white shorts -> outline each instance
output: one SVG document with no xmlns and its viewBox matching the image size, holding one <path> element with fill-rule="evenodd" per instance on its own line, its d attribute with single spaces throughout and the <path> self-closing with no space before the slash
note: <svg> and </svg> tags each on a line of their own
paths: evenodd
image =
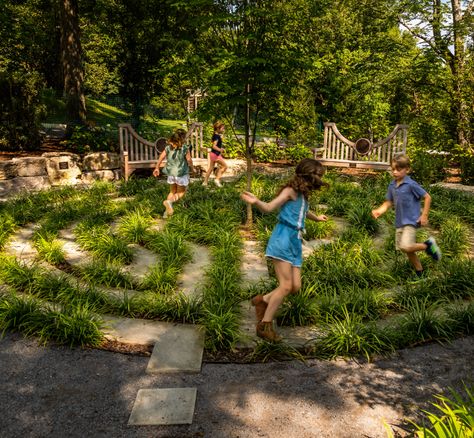
<svg viewBox="0 0 474 438">
<path fill-rule="evenodd" d="M 167 178 L 167 183 L 170 184 L 175 184 L 179 186 L 188 186 L 190 181 L 190 179 L 189 174 L 188 174 L 181 177 L 169 176 Z"/>
<path fill-rule="evenodd" d="M 416 228 L 411 225 L 407 225 L 396 229 L 395 247 L 398 250 L 414 245 L 416 242 Z"/>
</svg>

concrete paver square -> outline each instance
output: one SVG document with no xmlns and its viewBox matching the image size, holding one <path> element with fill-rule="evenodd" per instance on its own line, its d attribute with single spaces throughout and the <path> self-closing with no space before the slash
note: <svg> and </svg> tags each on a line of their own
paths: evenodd
<svg viewBox="0 0 474 438">
<path fill-rule="evenodd" d="M 197 390 L 196 388 L 167 388 L 165 389 L 143 389 L 139 390 L 128 423 L 130 425 L 163 425 L 186 424 L 191 424 L 193 419 Z"/>
<path fill-rule="evenodd" d="M 160 335 L 156 342 L 146 370 L 149 373 L 162 373 L 191 372 L 199 373 L 201 369 L 204 344 L 204 331 L 198 327 L 194 326 L 177 325 L 171 327 Z"/>
</svg>

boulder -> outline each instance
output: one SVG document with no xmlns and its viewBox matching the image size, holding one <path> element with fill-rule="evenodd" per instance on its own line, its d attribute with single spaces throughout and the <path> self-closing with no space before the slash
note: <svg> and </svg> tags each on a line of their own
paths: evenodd
<svg viewBox="0 0 474 438">
<path fill-rule="evenodd" d="M 42 155 L 46 160 L 46 167 L 51 185 L 55 186 L 68 185 L 74 185 L 80 182 L 80 178 L 82 173 L 80 167 L 79 168 L 80 159 L 79 155 L 66 152 L 55 153 L 45 153 Z"/>
<path fill-rule="evenodd" d="M 7 180 L 0 181 L 0 196 L 7 196 L 11 195 L 16 194 L 22 191 L 35 191 L 50 188 L 50 184 L 48 176 L 17 177 Z"/>
<path fill-rule="evenodd" d="M 18 175 L 17 174 L 17 163 L 11 160 L 7 160 L 9 161 L 0 161 L 0 180 L 7 180 L 13 178 Z"/>
<path fill-rule="evenodd" d="M 120 162 L 120 158 L 118 154 L 109 152 L 94 152 L 96 153 L 91 153 L 85 156 L 83 160 L 83 168 L 88 171 L 90 170 L 94 171 L 107 170 L 118 169 L 121 167 Z"/>
<path fill-rule="evenodd" d="M 42 157 L 23 157 L 19 158 L 13 158 L 12 161 L 16 166 L 16 176 L 21 177 L 28 177 L 43 176 L 47 175 L 46 164 L 46 159 Z"/>
<path fill-rule="evenodd" d="M 98 170 L 84 171 L 82 175 L 82 182 L 89 184 L 93 183 L 93 182 L 98 180 L 103 181 L 111 182 L 120 179 L 120 170 L 116 169 L 114 170 Z"/>
</svg>

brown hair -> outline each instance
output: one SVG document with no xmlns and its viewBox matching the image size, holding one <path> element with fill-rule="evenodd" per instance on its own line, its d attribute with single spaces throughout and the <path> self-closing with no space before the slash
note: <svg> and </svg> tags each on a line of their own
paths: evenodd
<svg viewBox="0 0 474 438">
<path fill-rule="evenodd" d="M 183 146 L 183 139 L 181 135 L 177 132 L 174 132 L 168 139 L 168 143 L 175 145 L 176 145 L 176 148 L 179 149 Z"/>
<path fill-rule="evenodd" d="M 179 128 L 174 132 L 180 136 L 183 144 L 185 143 L 187 135 L 187 131 L 185 129 Z"/>
<path fill-rule="evenodd" d="M 325 172 L 324 166 L 317 160 L 310 158 L 305 158 L 298 163 L 295 170 L 295 174 L 292 179 L 285 184 L 280 190 L 280 192 L 287 187 L 291 187 L 297 192 L 303 194 L 307 200 L 312 191 L 318 190 L 323 186 L 329 185 L 321 180 Z"/>
<path fill-rule="evenodd" d="M 218 121 L 214 123 L 213 126 L 214 131 L 220 130 L 218 129 L 223 126 L 224 126 L 224 123 L 223 123 L 219 121 Z"/>
<path fill-rule="evenodd" d="M 391 160 L 391 167 L 397 169 L 409 169 L 410 167 L 410 158 L 405 154 L 401 153 L 394 156 Z"/>
</svg>

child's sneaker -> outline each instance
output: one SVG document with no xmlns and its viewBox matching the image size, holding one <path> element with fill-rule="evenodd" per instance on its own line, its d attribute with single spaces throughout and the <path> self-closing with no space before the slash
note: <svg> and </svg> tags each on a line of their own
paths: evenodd
<svg viewBox="0 0 474 438">
<path fill-rule="evenodd" d="M 222 187 L 222 182 L 221 184 L 220 180 L 217 179 L 214 181 L 216 186 L 218 187 Z"/>
<path fill-rule="evenodd" d="M 433 237 L 429 237 L 424 243 L 428 246 L 427 247 L 425 251 L 433 260 L 437 261 L 441 260 L 441 253 L 440 249 L 437 244 L 435 239 Z"/>
<path fill-rule="evenodd" d="M 168 200 L 163 201 L 163 203 L 165 207 L 165 213 L 163 214 L 163 218 L 166 218 L 172 215 L 174 211 L 172 206 L 172 202 Z"/>
<path fill-rule="evenodd" d="M 203 181 L 202 184 L 202 186 L 207 187 L 208 186 L 208 182 L 207 181 Z"/>
</svg>

